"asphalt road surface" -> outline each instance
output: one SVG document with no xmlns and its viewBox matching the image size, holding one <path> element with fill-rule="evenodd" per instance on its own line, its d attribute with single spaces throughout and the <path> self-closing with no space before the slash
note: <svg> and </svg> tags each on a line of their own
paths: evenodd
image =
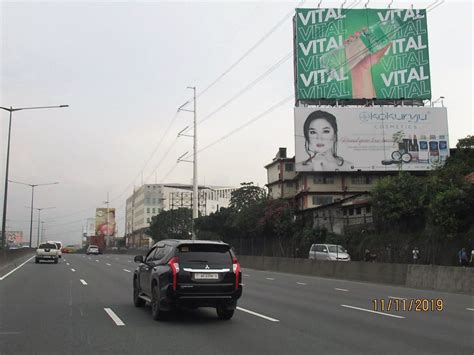
<svg viewBox="0 0 474 355">
<path fill-rule="evenodd" d="M 59 264 L 47 263 L 35 264 L 33 258 L 13 271 L 4 269 L 0 275 L 0 354 L 237 354 L 474 354 L 474 297 L 470 296 L 372 284 L 243 269 L 244 292 L 233 319 L 229 321 L 218 320 L 214 309 L 186 310 L 171 314 L 166 321 L 152 321 L 150 307 L 135 308 L 132 303 L 132 275 L 136 266 L 131 255 L 111 255 L 89 256 L 74 254 L 65 254 Z M 443 311 L 433 310 L 431 301 L 428 310 L 415 310 L 417 299 L 442 300 Z M 391 304 L 391 310 L 380 311 L 380 299 Z M 374 299 L 379 307 L 379 313 L 374 313 Z"/>
</svg>

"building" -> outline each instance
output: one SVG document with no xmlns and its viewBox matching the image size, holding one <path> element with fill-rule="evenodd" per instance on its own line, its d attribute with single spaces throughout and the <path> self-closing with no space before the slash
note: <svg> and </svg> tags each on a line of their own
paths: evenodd
<svg viewBox="0 0 474 355">
<path fill-rule="evenodd" d="M 267 183 L 268 193 L 270 198 L 280 198 L 293 199 L 300 211 L 310 209 L 342 200 L 359 193 L 371 190 L 377 180 L 388 174 L 384 172 L 295 172 L 295 157 L 289 158 L 286 155 L 286 148 L 280 148 L 272 162 L 266 165 L 267 173 Z"/>
<path fill-rule="evenodd" d="M 344 234 L 348 232 L 365 230 L 365 231 L 373 229 L 373 223 L 372 210 L 370 202 L 370 193 L 361 193 L 330 203 L 307 209 L 304 212 L 306 218 L 310 217 L 312 221 L 312 227 L 316 229 L 323 229 L 338 234 Z"/>
<path fill-rule="evenodd" d="M 296 194 L 296 186 L 295 157 L 291 158 L 287 157 L 287 148 L 279 148 L 279 150 L 273 161 L 265 166 L 267 170 L 267 182 L 268 194 L 270 198 L 294 198 Z"/>
<path fill-rule="evenodd" d="M 135 190 L 133 194 L 127 198 L 126 203 L 125 233 L 127 237 L 127 245 L 140 246 L 149 246 L 152 241 L 150 237 L 145 233 L 151 221 L 152 217 L 164 211 L 181 208 L 192 208 L 193 201 L 192 194 L 193 185 L 181 184 L 145 184 Z M 230 205 L 231 192 L 238 188 L 215 186 L 199 186 L 199 211 L 201 215 L 208 215 Z"/>
</svg>

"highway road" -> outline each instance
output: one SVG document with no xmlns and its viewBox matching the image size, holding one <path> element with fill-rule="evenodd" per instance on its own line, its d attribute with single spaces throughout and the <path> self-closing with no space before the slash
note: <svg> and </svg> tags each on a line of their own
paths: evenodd
<svg viewBox="0 0 474 355">
<path fill-rule="evenodd" d="M 187 310 L 171 314 L 166 321 L 157 322 L 152 320 L 149 307 L 135 308 L 132 303 L 132 275 L 136 266 L 131 255 L 111 255 L 89 256 L 66 253 L 59 264 L 45 263 L 35 264 L 33 258 L 17 269 L 3 270 L 0 276 L 0 354 L 273 354 L 474 354 L 474 296 L 410 289 L 406 288 L 243 269 L 244 292 L 234 317 L 229 321 L 218 320 L 214 309 Z M 412 299 L 442 299 L 443 311 L 400 310 L 404 298 L 406 308 Z M 392 309 L 398 299 L 399 309 L 374 313 L 374 300 L 392 301 Z"/>
</svg>

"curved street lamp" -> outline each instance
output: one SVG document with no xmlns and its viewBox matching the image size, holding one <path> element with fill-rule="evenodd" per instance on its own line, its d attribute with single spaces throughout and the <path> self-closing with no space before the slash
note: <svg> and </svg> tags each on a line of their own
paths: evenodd
<svg viewBox="0 0 474 355">
<path fill-rule="evenodd" d="M 51 106 L 31 107 L 27 107 L 15 108 L 11 107 L 9 108 L 0 106 L 0 109 L 10 112 L 9 119 L 9 124 L 7 146 L 6 171 L 5 176 L 4 201 L 3 206 L 2 231 L 1 240 L 1 247 L 6 249 L 6 229 L 7 203 L 8 181 L 9 166 L 10 144 L 11 133 L 12 113 L 16 111 L 27 110 L 41 109 L 60 108 L 65 108 L 70 106 L 68 105 L 60 105 L 58 106 Z"/>
</svg>

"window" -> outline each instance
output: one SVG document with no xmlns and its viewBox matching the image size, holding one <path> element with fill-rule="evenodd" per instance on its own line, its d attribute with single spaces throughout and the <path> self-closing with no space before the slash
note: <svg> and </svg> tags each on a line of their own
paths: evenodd
<svg viewBox="0 0 474 355">
<path fill-rule="evenodd" d="M 147 211 L 147 213 L 150 213 L 150 208 L 148 206 Z"/>
<path fill-rule="evenodd" d="M 156 212 L 155 208 L 152 208 L 152 213 L 155 214 L 155 210 Z"/>
<path fill-rule="evenodd" d="M 145 200 L 146 204 L 150 204 L 150 199 L 148 196 Z"/>
<path fill-rule="evenodd" d="M 371 213 L 371 206 L 367 206 L 365 207 L 366 213 Z"/>
<path fill-rule="evenodd" d="M 373 180 L 374 180 L 373 177 L 369 176 L 352 176 L 351 179 L 352 184 L 357 185 L 367 185 L 372 184 Z"/>
<path fill-rule="evenodd" d="M 289 181 L 287 182 L 286 183 L 286 187 L 290 187 L 289 188 L 293 187 L 293 182 Z"/>
<path fill-rule="evenodd" d="M 147 223 L 150 223 L 150 218 L 147 218 Z"/>
<path fill-rule="evenodd" d="M 152 198 L 152 203 L 153 205 L 156 204 L 156 198 Z"/>
<path fill-rule="evenodd" d="M 313 205 L 324 205 L 329 204 L 333 202 L 333 198 L 332 196 L 316 195 L 317 196 L 312 196 L 312 199 Z"/>
<path fill-rule="evenodd" d="M 334 180 L 334 176 L 330 175 L 315 175 L 317 176 L 313 176 L 313 183 L 316 184 L 334 184 L 335 178 Z"/>
<path fill-rule="evenodd" d="M 293 171 L 294 169 L 294 167 L 292 163 L 285 163 L 285 171 Z"/>
<path fill-rule="evenodd" d="M 349 210 L 349 216 L 353 216 L 354 214 L 354 210 L 355 209 L 351 208 Z"/>
<path fill-rule="evenodd" d="M 359 215 L 361 214 L 361 207 L 357 207 L 356 210 L 356 214 Z"/>
<path fill-rule="evenodd" d="M 343 209 L 342 213 L 343 211 L 343 216 L 346 216 L 347 215 L 347 211 L 348 210 L 344 209 Z"/>
</svg>

